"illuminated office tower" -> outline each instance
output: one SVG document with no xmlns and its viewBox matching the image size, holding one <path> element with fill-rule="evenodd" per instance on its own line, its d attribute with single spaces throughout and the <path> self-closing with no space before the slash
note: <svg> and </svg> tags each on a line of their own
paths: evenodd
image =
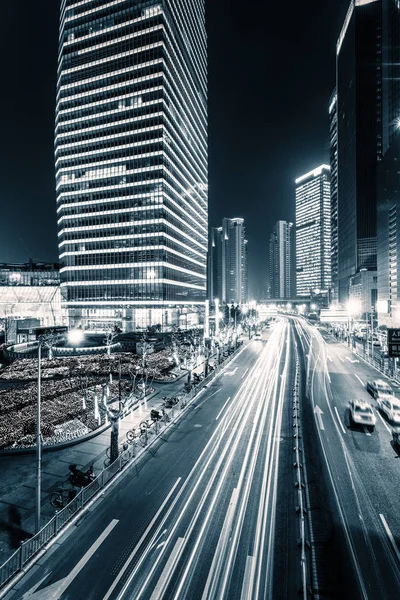
<svg viewBox="0 0 400 600">
<path fill-rule="evenodd" d="M 349 297 L 350 279 L 363 268 L 375 272 L 377 263 L 377 163 L 381 160 L 383 149 L 382 127 L 383 107 L 382 50 L 382 0 L 352 0 L 337 42 L 336 75 L 337 105 L 337 187 L 338 209 L 338 293 L 340 302 L 345 303 Z"/>
<path fill-rule="evenodd" d="M 331 284 L 331 221 L 330 198 L 330 166 L 322 165 L 314 170 L 300 177 L 295 181 L 296 187 L 296 295 L 312 297 L 328 290 Z"/>
<path fill-rule="evenodd" d="M 201 321 L 206 295 L 207 217 L 207 55 L 204 0 L 90 1 L 62 0 L 61 7 L 56 110 L 55 147 L 59 250 L 64 304 L 68 311 L 70 325 L 98 332 L 115 322 L 125 330 L 143 330 L 152 325 L 166 332 L 175 326 L 190 327 Z"/>
<path fill-rule="evenodd" d="M 294 292 L 292 278 L 292 253 L 293 245 L 292 234 L 293 224 L 282 220 L 277 222 L 270 237 L 269 274 L 269 286 L 271 298 L 278 299 L 291 299 Z"/>
<path fill-rule="evenodd" d="M 338 302 L 338 205 L 337 182 L 337 161 L 338 155 L 337 132 L 337 95 L 335 89 L 331 97 L 329 105 L 330 137 L 330 167 L 331 171 L 330 180 L 331 206 L 331 290 L 330 299 L 334 302 Z"/>
</svg>

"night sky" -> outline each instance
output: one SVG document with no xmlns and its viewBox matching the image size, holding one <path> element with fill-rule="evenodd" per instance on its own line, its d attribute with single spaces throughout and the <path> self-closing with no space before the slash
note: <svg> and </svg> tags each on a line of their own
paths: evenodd
<svg viewBox="0 0 400 600">
<path fill-rule="evenodd" d="M 335 44 L 350 0 L 318 0 L 275 2 L 268 0 L 206 0 L 208 8 L 209 54 L 209 226 L 219 225 L 223 217 L 244 217 L 249 241 L 250 292 L 257 295 L 266 285 L 269 234 L 277 219 L 294 220 L 294 178 L 329 160 L 328 102 L 335 83 Z M 2 35 L 0 39 L 1 72 L 0 119 L 1 152 L 0 169 L 0 262 L 22 262 L 31 258 L 44 261 L 58 260 L 57 248 L 53 149 L 53 137 L 57 55 L 59 2 L 55 0 L 14 0 L 2 3 Z"/>
</svg>

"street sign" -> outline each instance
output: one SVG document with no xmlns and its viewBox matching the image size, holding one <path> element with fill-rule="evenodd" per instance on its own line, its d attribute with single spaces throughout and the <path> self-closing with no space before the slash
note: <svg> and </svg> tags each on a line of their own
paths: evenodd
<svg viewBox="0 0 400 600">
<path fill-rule="evenodd" d="M 400 329 L 387 329 L 388 351 L 388 357 L 400 357 Z"/>
</svg>

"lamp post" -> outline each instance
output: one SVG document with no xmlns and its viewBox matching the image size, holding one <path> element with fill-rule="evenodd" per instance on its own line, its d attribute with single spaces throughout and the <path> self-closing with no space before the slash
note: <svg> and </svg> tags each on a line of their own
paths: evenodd
<svg viewBox="0 0 400 600">
<path fill-rule="evenodd" d="M 36 502 L 35 525 L 36 534 L 40 529 L 41 513 L 41 467 L 42 455 L 41 432 L 41 356 L 42 342 L 39 337 L 38 344 L 38 377 L 37 400 L 36 427 Z"/>
<path fill-rule="evenodd" d="M 58 336 L 50 333 L 38 337 L 38 368 L 37 391 L 36 424 L 36 494 L 35 527 L 36 532 L 40 531 L 41 515 L 41 474 L 42 452 L 41 421 L 41 367 L 42 349 L 43 345 L 47 346 L 50 355 L 52 355 L 52 348 Z"/>
</svg>

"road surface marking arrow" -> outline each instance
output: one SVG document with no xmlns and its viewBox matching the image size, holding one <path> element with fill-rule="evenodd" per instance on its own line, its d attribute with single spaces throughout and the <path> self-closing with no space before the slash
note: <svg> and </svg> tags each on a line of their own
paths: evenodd
<svg viewBox="0 0 400 600">
<path fill-rule="evenodd" d="M 346 357 L 347 359 L 348 360 L 352 363 L 359 363 L 359 360 L 356 359 L 354 360 L 349 357 Z"/>
<path fill-rule="evenodd" d="M 324 427 L 322 419 L 322 415 L 324 414 L 317 404 L 317 406 L 314 409 L 314 413 L 319 423 L 320 430 L 324 430 Z"/>
<path fill-rule="evenodd" d="M 68 576 L 38 591 L 36 591 L 45 578 L 44 578 L 37 584 L 22 596 L 22 600 L 58 600 L 90 559 L 115 526 L 120 521 L 113 519 L 104 531 L 89 549 L 73 569 Z"/>
<path fill-rule="evenodd" d="M 225 375 L 226 376 L 230 376 L 235 375 L 236 372 L 238 367 L 236 367 L 233 371 L 225 372 L 224 376 Z"/>
</svg>

